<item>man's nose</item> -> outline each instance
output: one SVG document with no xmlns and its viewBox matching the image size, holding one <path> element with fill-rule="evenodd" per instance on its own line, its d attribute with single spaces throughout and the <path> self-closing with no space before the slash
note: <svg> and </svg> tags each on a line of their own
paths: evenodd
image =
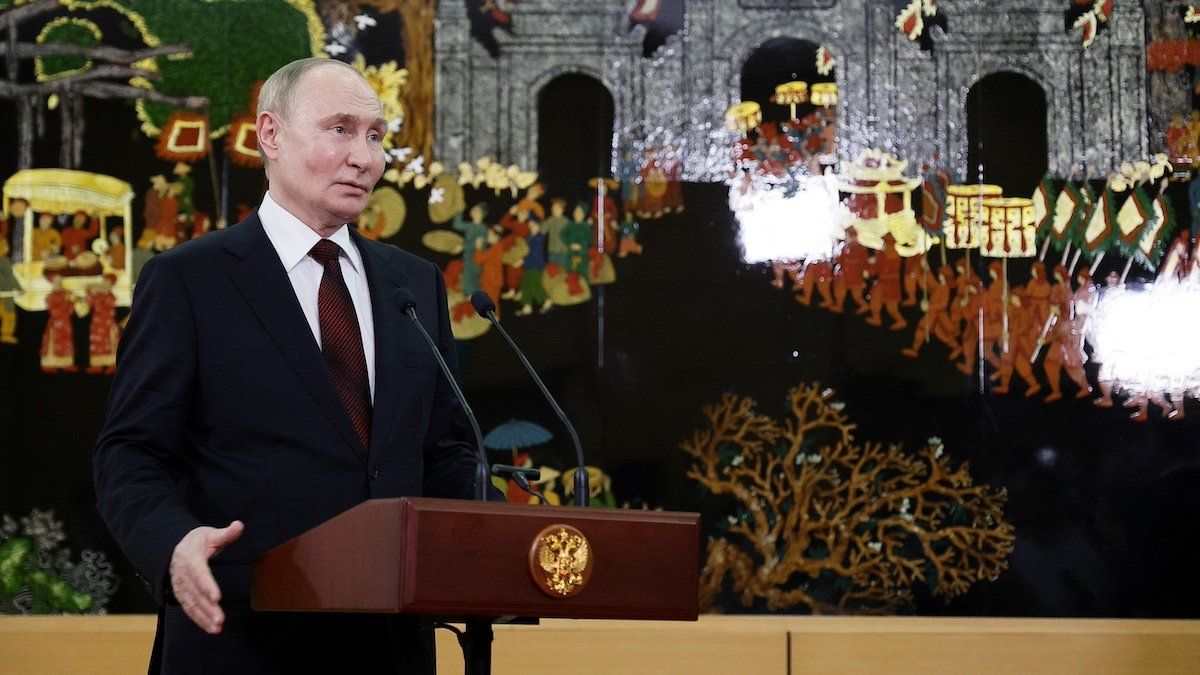
<svg viewBox="0 0 1200 675">
<path fill-rule="evenodd" d="M 353 142 L 346 162 L 360 171 L 364 171 L 370 168 L 374 160 L 374 155 L 375 149 L 371 141 L 361 136 Z"/>
</svg>

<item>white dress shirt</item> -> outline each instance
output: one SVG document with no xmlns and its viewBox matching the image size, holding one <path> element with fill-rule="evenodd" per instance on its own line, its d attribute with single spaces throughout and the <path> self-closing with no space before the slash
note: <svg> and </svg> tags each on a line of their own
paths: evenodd
<svg viewBox="0 0 1200 675">
<path fill-rule="evenodd" d="M 274 201 L 268 191 L 259 207 L 258 214 L 267 236 L 280 258 L 318 346 L 321 346 L 318 304 L 318 291 L 325 268 L 308 254 L 322 237 Z M 361 254 L 352 240 L 346 224 L 328 238 L 342 249 L 339 260 L 343 276 L 353 302 L 362 338 L 372 400 L 375 392 L 375 355 L 373 317 L 369 287 Z"/>
</svg>

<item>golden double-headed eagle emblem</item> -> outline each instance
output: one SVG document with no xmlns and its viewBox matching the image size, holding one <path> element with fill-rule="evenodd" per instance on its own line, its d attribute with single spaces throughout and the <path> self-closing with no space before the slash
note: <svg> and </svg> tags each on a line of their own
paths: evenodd
<svg viewBox="0 0 1200 675">
<path fill-rule="evenodd" d="M 576 595 L 584 588 L 590 577 L 593 561 L 593 557 L 589 543 L 585 536 L 576 528 L 563 524 L 556 524 L 543 529 L 534 539 L 530 554 L 530 571 L 538 588 L 551 597 L 564 598 Z"/>
</svg>

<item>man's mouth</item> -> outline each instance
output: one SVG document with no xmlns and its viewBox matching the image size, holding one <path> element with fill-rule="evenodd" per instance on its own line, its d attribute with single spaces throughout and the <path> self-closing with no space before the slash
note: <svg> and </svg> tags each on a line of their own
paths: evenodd
<svg viewBox="0 0 1200 675">
<path fill-rule="evenodd" d="M 366 185 L 354 182 L 343 182 L 338 183 L 341 185 L 359 190 L 360 191 L 366 193 L 370 192 L 370 188 Z"/>
</svg>

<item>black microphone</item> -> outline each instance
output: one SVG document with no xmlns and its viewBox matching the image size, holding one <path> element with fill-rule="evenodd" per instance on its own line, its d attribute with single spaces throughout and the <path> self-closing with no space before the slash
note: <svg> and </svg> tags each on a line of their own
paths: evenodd
<svg viewBox="0 0 1200 675">
<path fill-rule="evenodd" d="M 487 502 L 491 478 L 482 434 L 476 418 L 464 395 L 447 364 L 436 345 L 417 317 L 415 300 L 411 291 L 404 286 L 394 290 L 393 299 L 400 310 L 409 316 L 429 346 L 440 368 L 465 412 L 476 438 L 478 455 L 476 473 L 475 498 L 479 501 Z"/>
<path fill-rule="evenodd" d="M 568 431 L 576 451 L 577 467 L 574 483 L 575 496 L 574 501 L 576 506 L 588 506 L 590 496 L 588 475 L 586 471 L 582 447 L 575 429 L 526 357 L 497 319 L 495 312 L 496 306 L 485 291 L 476 291 L 470 298 L 472 305 L 479 315 L 490 320 L 515 352 L 541 392 Z"/>
</svg>

